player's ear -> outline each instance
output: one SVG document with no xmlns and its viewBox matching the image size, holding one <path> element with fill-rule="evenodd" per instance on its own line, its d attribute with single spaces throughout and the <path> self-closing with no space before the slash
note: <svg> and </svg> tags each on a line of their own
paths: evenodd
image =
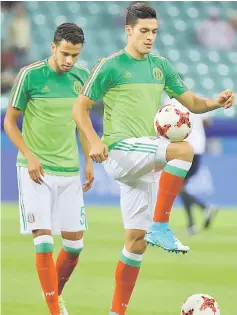
<svg viewBox="0 0 237 315">
<path fill-rule="evenodd" d="M 56 49 L 56 45 L 53 41 L 51 44 L 51 49 L 52 53 L 55 53 Z"/>
<path fill-rule="evenodd" d="M 127 35 L 127 36 L 131 36 L 132 34 L 132 29 L 131 25 L 125 25 L 125 31 Z"/>
</svg>

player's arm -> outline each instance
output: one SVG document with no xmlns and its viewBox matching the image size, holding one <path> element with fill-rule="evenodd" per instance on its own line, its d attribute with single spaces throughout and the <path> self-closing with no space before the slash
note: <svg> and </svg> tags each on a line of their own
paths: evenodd
<svg viewBox="0 0 237 315">
<path fill-rule="evenodd" d="M 89 109 L 94 105 L 95 101 L 94 101 L 88 97 L 83 95 L 79 95 L 79 96 L 76 103 L 73 108 L 73 117 L 79 129 L 85 136 L 89 142 L 91 147 L 89 154 L 89 155 L 92 159 L 93 160 L 100 163 L 106 159 L 108 155 L 107 149 L 106 147 L 101 141 L 99 137 L 95 131 L 92 124 L 89 113 Z"/>
<path fill-rule="evenodd" d="M 73 108 L 73 117 L 78 127 L 88 140 L 91 147 L 89 155 L 93 160 L 100 163 L 108 158 L 108 148 L 101 141 L 99 137 L 95 131 L 92 124 L 89 113 L 89 109 L 95 104 L 95 101 L 100 99 L 103 95 L 109 88 L 111 83 L 111 72 L 108 66 L 107 59 L 105 58 L 99 61 L 93 70 L 87 82 L 84 86 L 78 98 L 76 103 Z"/>
<path fill-rule="evenodd" d="M 231 90 L 227 90 L 219 94 L 217 98 L 213 99 L 203 98 L 196 95 L 187 88 L 177 72 L 174 68 L 168 61 L 169 60 L 164 59 L 165 79 L 165 90 L 170 98 L 175 97 L 178 101 L 192 112 L 198 114 L 214 110 L 222 107 L 227 108 L 231 107 L 234 103 L 234 95 Z"/>
<path fill-rule="evenodd" d="M 92 160 L 89 155 L 91 147 L 89 142 L 82 131 L 78 128 L 78 133 L 81 145 L 84 155 L 86 163 L 85 168 L 85 179 L 86 181 L 84 185 L 83 186 L 83 190 L 85 191 L 89 190 L 92 186 L 94 180 L 94 176 L 93 165 Z"/>
<path fill-rule="evenodd" d="M 4 129 L 6 133 L 10 139 L 17 148 L 24 156 L 28 163 L 28 168 L 30 176 L 33 180 L 39 184 L 41 184 L 42 180 L 41 175 L 43 175 L 43 171 L 39 160 L 30 150 L 27 146 L 17 125 L 17 122 L 26 106 L 28 98 L 27 84 L 27 78 L 21 78 L 22 74 L 20 72 L 12 89 L 12 94 L 10 103 L 7 109 L 4 121 Z"/>
<path fill-rule="evenodd" d="M 101 142 L 100 138 L 99 137 L 95 131 L 93 127 L 92 121 L 91 121 L 89 113 L 89 109 L 96 103 L 88 97 L 80 94 L 73 108 L 73 117 L 78 127 L 79 131 L 81 131 L 85 136 L 88 140 L 90 145 L 93 146 Z"/>
<path fill-rule="evenodd" d="M 27 146 L 17 125 L 17 121 L 18 121 L 22 113 L 20 110 L 9 105 L 7 109 L 4 121 L 4 129 L 6 133 L 10 139 L 20 152 L 24 155 L 25 159 L 29 159 L 28 158 L 32 153 Z"/>
<path fill-rule="evenodd" d="M 80 141 L 83 152 L 85 159 L 86 163 L 89 162 L 87 163 L 91 162 L 91 158 L 90 158 L 89 154 L 91 147 L 89 142 L 82 131 L 78 128 L 78 134 Z"/>
<path fill-rule="evenodd" d="M 198 114 L 203 113 L 217 109 L 222 107 L 227 108 L 231 107 L 234 103 L 235 99 L 234 97 L 234 93 L 230 90 L 226 90 L 226 91 L 221 92 L 217 98 L 213 99 L 203 98 L 196 95 L 192 92 L 188 91 L 180 95 L 176 95 L 174 96 L 178 101 L 192 112 Z"/>
</svg>

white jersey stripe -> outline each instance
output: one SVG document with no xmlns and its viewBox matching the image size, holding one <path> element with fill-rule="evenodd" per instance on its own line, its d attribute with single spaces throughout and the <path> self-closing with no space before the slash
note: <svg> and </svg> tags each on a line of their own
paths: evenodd
<svg viewBox="0 0 237 315">
<path fill-rule="evenodd" d="M 95 69 L 94 72 L 93 72 L 91 77 L 85 87 L 84 92 L 83 90 L 83 95 L 87 95 L 87 92 L 90 87 L 90 86 L 94 81 L 94 80 L 96 77 L 96 75 L 101 68 L 104 63 L 105 63 L 106 59 L 105 58 L 101 60 L 101 61 Z"/>
<path fill-rule="evenodd" d="M 36 68 L 37 68 L 42 65 L 44 65 L 44 61 L 40 61 L 40 62 L 35 63 L 28 66 L 24 68 L 23 69 L 22 73 L 20 74 L 17 83 L 16 81 L 16 86 L 15 86 L 11 101 L 10 100 L 10 104 L 13 106 L 11 107 L 15 107 L 15 103 L 17 98 L 19 94 L 19 91 L 22 86 L 21 86 L 25 76 L 29 70 Z"/>
<path fill-rule="evenodd" d="M 93 83 L 96 78 L 97 74 L 101 68 L 106 62 L 107 61 L 114 58 L 115 57 L 123 53 L 123 51 L 120 51 L 108 57 L 102 59 L 95 69 L 94 68 L 94 72 L 92 72 L 91 76 L 86 84 L 82 93 L 82 94 L 86 96 L 89 89 Z"/>
</svg>

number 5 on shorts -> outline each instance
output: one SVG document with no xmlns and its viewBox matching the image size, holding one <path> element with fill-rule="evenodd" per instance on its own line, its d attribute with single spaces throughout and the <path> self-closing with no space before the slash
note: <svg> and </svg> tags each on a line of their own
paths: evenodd
<svg viewBox="0 0 237 315">
<path fill-rule="evenodd" d="M 85 213 L 85 208 L 83 205 L 81 208 L 81 215 L 80 224 L 83 225 L 87 226 L 86 218 Z"/>
</svg>

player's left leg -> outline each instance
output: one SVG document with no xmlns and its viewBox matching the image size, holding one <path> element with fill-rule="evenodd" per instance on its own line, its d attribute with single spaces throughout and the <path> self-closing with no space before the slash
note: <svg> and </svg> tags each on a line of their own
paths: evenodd
<svg viewBox="0 0 237 315">
<path fill-rule="evenodd" d="M 125 245 L 123 249 L 119 260 L 116 267 L 115 274 L 115 287 L 112 302 L 111 310 L 110 315 L 124 315 L 126 311 L 137 280 L 139 274 L 144 252 L 146 248 L 146 243 L 144 239 L 145 230 L 131 229 L 125 229 Z"/>
<path fill-rule="evenodd" d="M 126 184 L 121 184 L 121 209 L 125 232 L 125 244 L 115 270 L 115 288 L 112 301 L 112 305 L 110 315 L 124 315 L 126 311 L 136 283 L 139 274 L 144 252 L 146 249 L 146 243 L 144 239 L 145 232 L 152 221 L 152 217 L 157 193 L 157 182 L 156 180 L 151 183 L 138 181 L 140 183 Z M 154 179 L 154 174 L 152 173 L 143 177 L 146 181 L 149 177 Z"/>
<path fill-rule="evenodd" d="M 80 231 L 76 232 L 68 232 L 62 231 L 62 248 L 57 258 L 56 263 L 56 267 L 58 282 L 58 290 L 59 302 L 60 308 L 62 315 L 68 315 L 68 312 L 65 306 L 65 303 L 62 297 L 62 293 L 65 285 L 69 279 L 74 270 L 77 265 L 79 260 L 80 254 L 83 248 L 83 232 Z"/>
<path fill-rule="evenodd" d="M 17 167 L 17 171 L 19 191 L 19 199 L 21 214 L 21 233 L 32 233 L 34 239 L 36 266 L 37 273 L 39 278 L 44 297 L 51 315 L 61 315 L 59 307 L 57 289 L 58 285 L 55 264 L 53 258 L 54 243 L 51 231 L 51 216 L 54 205 L 54 192 L 54 176 L 45 174 L 43 183 L 40 185 L 34 182 L 30 177 L 27 168 L 23 167 Z"/>
<path fill-rule="evenodd" d="M 83 249 L 83 233 L 87 228 L 87 223 L 85 215 L 85 209 L 83 199 L 82 188 L 79 175 L 76 176 L 60 178 L 60 183 L 59 187 L 60 193 L 57 200 L 60 221 L 62 240 L 62 248 L 57 258 L 56 267 L 58 278 L 58 290 L 60 309 L 63 315 L 68 315 L 64 302 L 62 298 L 62 293 L 65 285 L 70 278 L 79 261 L 80 255 Z"/>
<path fill-rule="evenodd" d="M 109 175 L 113 176 L 116 180 L 122 183 L 129 183 L 138 182 L 147 174 L 154 170 L 159 170 L 164 169 L 161 175 L 159 186 L 159 192 L 154 217 L 154 223 L 149 231 L 146 235 L 145 239 L 148 243 L 159 246 L 167 250 L 179 252 L 187 252 L 189 248 L 176 239 L 173 233 L 169 228 L 168 223 L 169 217 L 173 203 L 183 184 L 183 181 L 192 163 L 193 155 L 193 148 L 187 142 L 175 143 L 169 143 L 165 138 L 149 137 L 143 137 L 139 138 L 133 138 L 124 140 L 116 144 L 109 153 L 108 159 L 104 162 L 104 166 Z"/>
</svg>

